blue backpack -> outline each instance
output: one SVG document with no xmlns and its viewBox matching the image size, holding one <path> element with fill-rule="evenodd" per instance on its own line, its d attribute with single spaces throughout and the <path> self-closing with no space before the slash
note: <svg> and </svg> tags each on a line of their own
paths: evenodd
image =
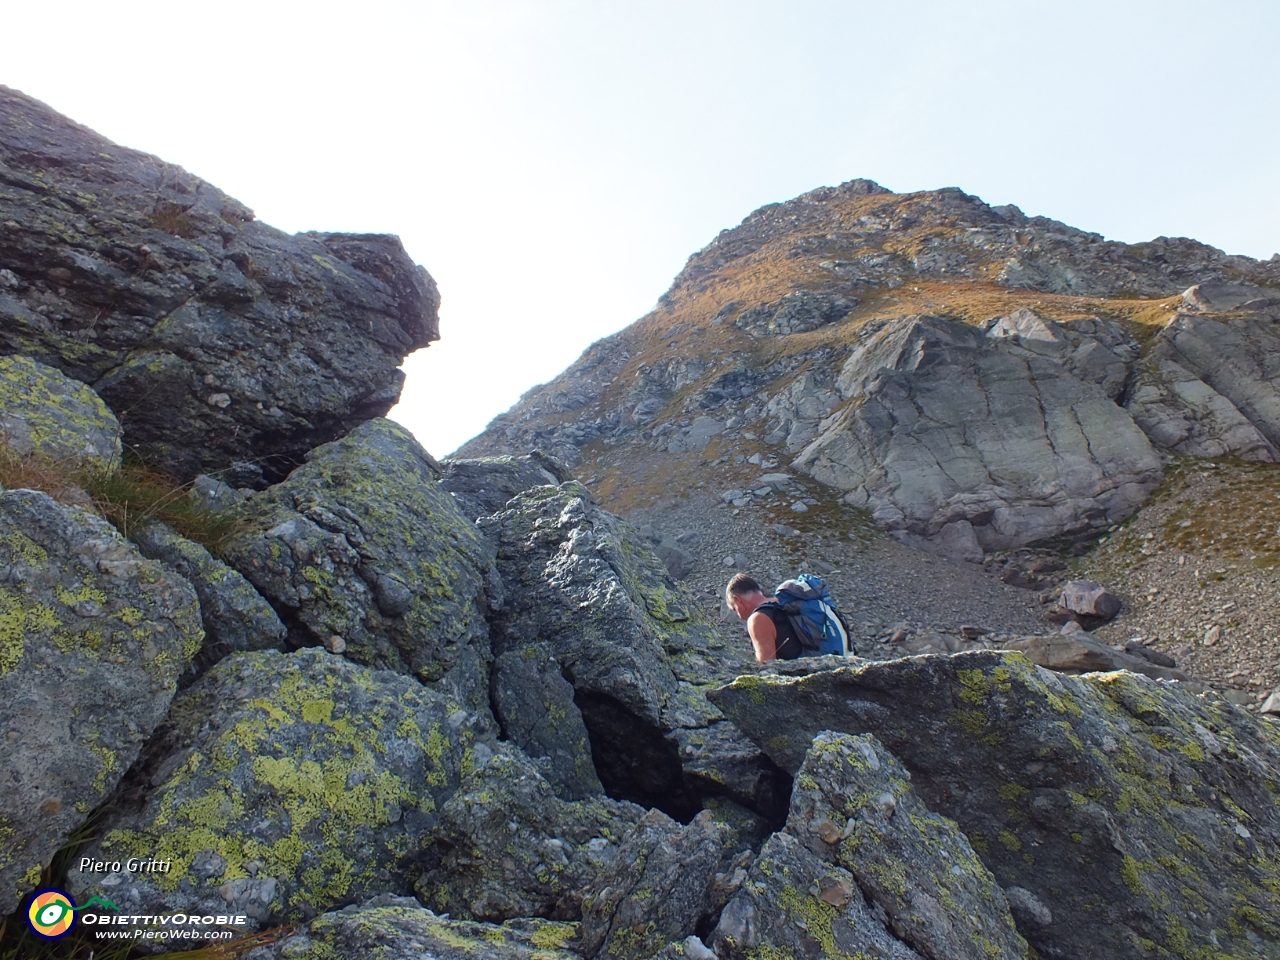
<svg viewBox="0 0 1280 960">
<path fill-rule="evenodd" d="M 849 630 L 823 580 L 819 577 L 800 573 L 796 578 L 784 581 L 774 590 L 778 605 L 787 616 L 807 656 L 831 654 L 845 656 L 849 655 Z"/>
</svg>

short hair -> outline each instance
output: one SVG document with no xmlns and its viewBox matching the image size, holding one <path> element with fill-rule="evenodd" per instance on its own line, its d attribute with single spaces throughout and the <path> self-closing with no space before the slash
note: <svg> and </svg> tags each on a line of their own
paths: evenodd
<svg viewBox="0 0 1280 960">
<path fill-rule="evenodd" d="M 740 573 L 733 576 L 726 588 L 726 596 L 739 596 L 757 592 L 763 593 L 761 586 L 755 579 L 745 573 Z"/>
</svg>

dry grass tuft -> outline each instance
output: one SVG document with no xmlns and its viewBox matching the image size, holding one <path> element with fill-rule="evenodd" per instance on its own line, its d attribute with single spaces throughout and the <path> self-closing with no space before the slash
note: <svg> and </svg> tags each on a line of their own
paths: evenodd
<svg viewBox="0 0 1280 960">
<path fill-rule="evenodd" d="M 8 447 L 0 447 L 0 486 L 9 489 L 31 489 L 45 492 L 60 502 L 93 509 L 128 538 L 141 527 L 157 521 L 166 523 L 187 539 L 201 544 L 216 555 L 238 529 L 238 520 L 233 514 L 208 510 L 187 496 L 190 485 L 178 483 L 164 474 L 137 463 L 130 463 L 113 472 L 87 471 L 67 463 L 30 456 L 17 456 Z"/>
</svg>

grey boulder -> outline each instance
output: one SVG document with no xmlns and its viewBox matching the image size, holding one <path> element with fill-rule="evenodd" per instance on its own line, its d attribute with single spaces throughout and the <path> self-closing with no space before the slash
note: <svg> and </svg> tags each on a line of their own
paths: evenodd
<svg viewBox="0 0 1280 960">
<path fill-rule="evenodd" d="M 57 849 L 115 787 L 167 711 L 180 677 L 203 640 L 197 598 L 190 585 L 164 565 L 145 559 L 107 523 L 87 511 L 58 504 L 45 494 L 28 490 L 0 491 L 0 762 L 0 794 L 5 798 L 0 818 L 0 911 L 12 912 L 22 896 L 34 888 Z"/>
<path fill-rule="evenodd" d="M 74 470 L 109 471 L 119 468 L 122 452 L 120 424 L 100 397 L 86 385 L 71 379 L 56 369 L 25 357 L 0 357 L 0 441 L 10 454 L 20 457 L 31 456 L 60 463 Z"/>
<path fill-rule="evenodd" d="M 309 452 L 308 461 L 281 483 L 248 499 L 241 512 L 244 530 L 229 541 L 223 554 L 284 617 L 291 629 L 293 645 L 326 643 L 357 663 L 415 674 L 424 681 L 445 684 L 458 698 L 487 713 L 489 644 L 485 612 L 501 595 L 501 584 L 492 571 L 493 549 L 440 486 L 432 460 L 407 430 L 390 420 L 378 419 L 362 424 L 345 437 Z"/>
<path fill-rule="evenodd" d="M 115 804 L 85 856 L 109 862 L 148 857 L 169 861 L 168 872 L 69 872 L 67 889 L 80 900 L 103 895 L 126 913 L 232 913 L 249 917 L 249 931 L 273 923 L 296 922 L 379 893 L 409 893 L 420 870 L 440 809 L 489 748 L 480 738 L 485 727 L 458 703 L 401 674 L 362 667 L 321 650 L 309 649 L 286 654 L 272 651 L 230 654 L 179 696 L 141 766 L 130 775 L 142 802 Z"/>
<path fill-rule="evenodd" d="M 1060 622 L 1066 619 L 1076 619 L 1083 624 L 1095 625 L 1110 621 L 1121 611 L 1123 605 L 1118 597 L 1101 584 L 1085 580 L 1071 580 L 1063 586 L 1057 605 Z"/>
<path fill-rule="evenodd" d="M 494 664 L 491 685 L 491 697 L 494 711 L 504 736 L 527 753 L 560 798 L 574 800 L 604 793 L 593 764 L 589 738 L 579 709 L 574 701 L 574 688 L 564 677 L 562 668 L 545 645 L 536 644 L 499 655 Z"/>
<path fill-rule="evenodd" d="M 1021 887 L 1043 904 L 1053 922 L 1020 923 L 1019 931 L 1042 958 L 1147 957 L 1153 949 L 1224 956 L 1274 953 L 1280 946 L 1280 929 L 1274 924 L 1280 875 L 1270 854 L 1280 827 L 1280 746 L 1273 724 L 1232 706 L 1195 696 L 1180 685 L 1120 671 L 1071 677 L 1033 666 L 1018 653 L 976 652 L 888 661 L 788 677 L 745 677 L 709 696 L 783 767 L 799 773 L 813 739 L 825 730 L 874 736 L 910 771 L 912 788 L 926 808 L 956 821 L 971 846 L 1002 888 Z"/>
<path fill-rule="evenodd" d="M 598 796 L 578 801 L 561 801 L 531 763 L 519 750 L 504 745 L 463 780 L 458 792 L 441 809 L 427 868 L 416 886 L 424 903 L 452 917 L 496 921 L 533 916 L 569 920 L 579 920 L 583 898 L 600 873 L 619 855 L 619 846 L 645 812 L 639 806 Z"/>
<path fill-rule="evenodd" d="M 750 850 L 738 845 L 736 832 L 704 811 L 683 827 L 658 811 L 651 811 L 640 821 L 606 869 L 602 871 L 584 904 L 581 947 L 586 956 L 620 960 L 647 960 L 709 925 L 746 877 L 745 867 L 751 860 Z"/>
<path fill-rule="evenodd" d="M 162 562 L 192 584 L 200 600 L 200 612 L 206 639 L 195 661 L 202 670 L 231 652 L 281 648 L 288 631 L 271 606 L 243 576 L 210 554 L 205 547 L 184 538 L 166 524 L 155 523 L 134 531 L 132 538 L 145 557 Z"/>
</svg>

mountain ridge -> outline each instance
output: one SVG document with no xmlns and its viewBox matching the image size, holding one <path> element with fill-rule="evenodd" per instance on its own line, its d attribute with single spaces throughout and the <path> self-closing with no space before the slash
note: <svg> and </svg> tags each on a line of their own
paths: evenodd
<svg viewBox="0 0 1280 960">
<path fill-rule="evenodd" d="M 1227 387 L 1206 385 L 1201 398 L 1173 397 L 1192 376 L 1166 328 L 1179 316 L 1198 331 L 1219 315 L 1239 329 L 1242 315 L 1262 323 L 1263 355 L 1280 348 L 1268 328 L 1280 299 L 1280 261 L 1230 255 L 1193 239 L 1160 237 L 1142 244 L 1123 244 L 1010 206 L 992 207 L 954 187 L 900 195 L 860 179 L 759 208 L 692 255 L 654 309 L 625 329 L 596 342 L 556 379 L 533 389 L 454 454 L 469 457 L 543 449 L 595 473 L 604 504 L 623 511 L 661 501 L 664 472 L 680 484 L 689 479 L 675 462 L 632 470 L 611 448 L 626 447 L 640 462 L 693 449 L 721 455 L 732 448 L 792 458 L 792 466 L 843 491 L 850 506 L 869 508 L 883 527 L 942 552 L 979 559 L 984 552 L 1107 526 L 1131 513 L 1159 479 L 1156 452 L 1228 453 L 1275 460 L 1277 432 L 1273 414 L 1246 411 Z M 852 359 L 881 329 L 904 327 L 929 317 L 978 329 L 978 338 L 948 360 L 957 370 L 1017 356 L 1024 368 L 1009 375 L 1064 386 L 1078 430 L 1065 439 L 1045 415 L 1038 428 L 1042 450 L 1018 453 L 1044 475 L 1103 474 L 1075 490 L 1010 479 L 1008 457 L 965 438 L 989 476 L 981 482 L 957 481 L 943 459 L 932 469 L 940 478 L 928 504 L 894 497 L 903 478 L 869 479 L 901 445 L 898 435 L 847 441 L 870 460 L 871 467 L 817 469 L 819 435 L 831 447 L 831 418 L 864 401 L 883 365 L 855 373 Z M 1150 434 L 1154 447 L 1133 462 L 1098 461 L 1091 448 L 1120 428 L 1137 449 Z M 1004 532 L 982 531 L 989 510 L 1005 511 Z M 898 380 L 936 389 L 918 370 L 902 368 Z M 1272 373 L 1254 374 L 1270 398 L 1277 388 Z M 1025 519 L 1032 509 L 1062 514 L 1053 521 Z M 992 396 L 979 369 L 971 393 Z M 986 504 L 967 511 L 956 506 L 974 494 Z M 975 530 L 947 530 L 953 514 Z M 946 341 L 959 327 L 934 331 Z"/>
</svg>

